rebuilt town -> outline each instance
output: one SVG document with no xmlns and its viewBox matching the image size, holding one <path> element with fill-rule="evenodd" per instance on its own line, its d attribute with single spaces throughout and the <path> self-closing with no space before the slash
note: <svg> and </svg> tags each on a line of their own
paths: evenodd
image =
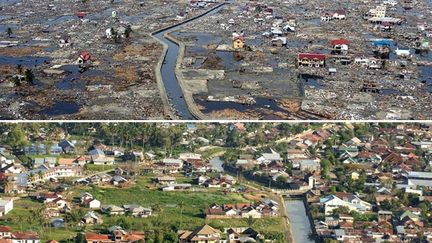
<svg viewBox="0 0 432 243">
<path fill-rule="evenodd" d="M 138 123 L 103 124 L 73 123 L 2 124 L 0 142 L 0 237 L 2 242 L 91 242 L 96 243 L 119 242 L 178 242 L 182 243 L 295 242 L 432 242 L 432 174 L 431 170 L 432 132 L 430 124 L 410 123 L 399 124 L 383 123 L 341 123 L 315 124 L 259 123 L 170 124 Z"/>
<path fill-rule="evenodd" d="M 129 0 L 93 1 L 89 0 L 27 1 L 9 0 L 0 2 L 0 87 L 0 117 L 4 119 L 159 119 L 167 118 L 194 119 L 397 119 L 430 119 L 432 74 L 430 49 L 431 27 L 431 1 L 409 0 L 386 0 L 314 1 L 298 0 L 276 1 L 240 0 L 236 1 L 196 0 L 135 1 Z"/>
</svg>

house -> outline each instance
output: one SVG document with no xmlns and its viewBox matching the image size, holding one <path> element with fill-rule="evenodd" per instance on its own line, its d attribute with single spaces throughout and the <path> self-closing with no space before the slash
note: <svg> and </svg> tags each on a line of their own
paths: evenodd
<svg viewBox="0 0 432 243">
<path fill-rule="evenodd" d="M 205 187 L 212 188 L 221 188 L 221 187 L 225 188 L 229 188 L 236 183 L 236 181 L 232 176 L 228 175 L 217 174 L 216 176 L 211 178 L 206 176 L 202 176 L 198 177 L 198 184 L 200 185 L 204 185 Z"/>
<path fill-rule="evenodd" d="M 66 166 L 64 165 L 70 166 L 75 164 L 75 159 L 67 158 L 59 158 L 58 161 L 58 165 L 61 165 Z"/>
<path fill-rule="evenodd" d="M 336 11 L 333 14 L 332 19 L 342 20 L 346 18 L 346 11 L 344 9 L 340 9 Z"/>
<path fill-rule="evenodd" d="M 129 215 L 133 216 L 134 217 L 147 218 L 147 217 L 152 215 L 152 209 L 143 207 L 138 205 L 124 205 L 123 207 Z"/>
<path fill-rule="evenodd" d="M 350 42 L 348 40 L 344 39 L 334 39 L 333 41 L 332 39 L 330 43 L 333 48 L 334 51 L 337 52 L 341 53 L 342 52 L 346 52 L 348 51 Z"/>
<path fill-rule="evenodd" d="M 311 53 L 301 53 L 299 54 L 298 55 L 298 66 L 318 67 L 324 67 L 325 65 L 326 56 L 325 54 Z"/>
<path fill-rule="evenodd" d="M 295 160 L 295 163 L 301 171 L 311 171 L 309 172 L 319 171 L 320 167 L 320 159 L 316 158 L 317 159 L 301 159 Z M 293 165 L 294 167 L 294 163 L 293 161 Z"/>
<path fill-rule="evenodd" d="M 368 15 L 373 18 L 384 18 L 386 15 L 386 6 L 384 5 L 380 5 L 375 8 L 369 10 Z"/>
<path fill-rule="evenodd" d="M 92 161 L 95 165 L 110 165 L 114 164 L 115 158 L 110 156 L 106 156 L 104 151 L 103 151 L 100 149 L 94 149 L 89 152 L 90 157 Z"/>
<path fill-rule="evenodd" d="M 184 164 L 187 169 L 191 169 L 193 172 L 202 173 L 210 172 L 213 168 L 210 164 L 202 159 L 195 159 L 189 158 Z"/>
<path fill-rule="evenodd" d="M 34 155 L 44 155 L 48 152 L 47 151 L 45 144 L 39 143 L 32 143 L 32 144 L 24 148 L 24 152 L 27 154 Z"/>
<path fill-rule="evenodd" d="M 237 36 L 233 38 L 233 48 L 236 49 L 243 49 L 245 45 L 245 40 L 243 36 Z"/>
<path fill-rule="evenodd" d="M 205 210 L 205 214 L 207 219 L 216 219 L 239 218 L 250 218 L 248 217 L 257 218 L 270 217 L 277 216 L 278 214 L 279 207 L 277 203 L 271 200 L 264 199 L 260 202 L 252 203 L 242 203 L 226 204 L 220 205 L 214 204 Z"/>
<path fill-rule="evenodd" d="M 39 237 L 37 233 L 29 232 L 16 232 L 12 233 L 12 243 L 39 243 L 40 241 Z"/>
<path fill-rule="evenodd" d="M 112 226 L 109 230 L 112 234 L 112 237 L 115 242 L 127 242 L 131 243 L 138 242 L 144 242 L 145 236 L 144 232 L 135 232 L 137 231 L 131 232 L 127 232 L 124 230 L 118 227 L 115 227 L 120 229 L 117 229 L 111 230 Z"/>
<path fill-rule="evenodd" d="M 88 208 L 95 209 L 99 209 L 101 206 L 101 202 L 99 200 L 95 199 L 90 199 L 88 203 L 86 204 Z"/>
<path fill-rule="evenodd" d="M 60 38 L 59 42 L 59 46 L 62 48 L 70 46 L 72 44 L 71 41 L 71 37 L 69 35 L 63 34 Z"/>
<path fill-rule="evenodd" d="M 101 202 L 93 197 L 94 196 L 89 193 L 86 192 L 82 194 L 80 198 L 81 204 L 89 208 L 96 209 L 100 208 L 101 206 Z"/>
<path fill-rule="evenodd" d="M 328 13 L 325 13 L 321 15 L 321 22 L 330 22 L 333 18 L 332 14 Z"/>
<path fill-rule="evenodd" d="M 401 174 L 406 178 L 407 182 L 407 185 L 413 187 L 417 187 L 432 188 L 432 172 L 409 171 L 408 171 L 407 173 Z"/>
<path fill-rule="evenodd" d="M 206 225 L 203 226 L 198 228 L 193 231 L 186 231 L 182 230 L 178 231 L 179 243 L 219 243 L 221 238 L 221 233 L 219 230 L 215 229 L 210 226 L 206 224 Z"/>
<path fill-rule="evenodd" d="M 12 234 L 12 228 L 8 226 L 0 225 L 0 238 L 11 238 Z"/>
<path fill-rule="evenodd" d="M 355 195 L 350 193 L 338 193 L 335 195 L 331 195 L 320 199 L 320 202 L 324 207 L 325 214 L 327 215 L 331 214 L 333 210 L 342 206 L 344 206 L 348 208 L 357 212 L 364 213 L 362 212 L 370 211 L 372 207 L 371 204 L 368 203 L 360 199 Z M 338 195 L 340 196 L 335 196 Z"/>
<path fill-rule="evenodd" d="M 91 61 L 91 57 L 92 58 L 90 53 L 86 51 L 80 53 L 77 60 L 78 64 L 83 64 L 87 63 Z"/>
<path fill-rule="evenodd" d="M 123 215 L 125 214 L 125 210 L 121 207 L 119 207 L 115 205 L 110 205 L 102 207 L 102 212 L 103 212 L 112 216 L 113 215 Z"/>
<path fill-rule="evenodd" d="M 123 177 L 118 175 L 116 175 L 112 177 L 111 181 L 114 186 L 121 186 L 126 185 L 129 181 Z"/>
<path fill-rule="evenodd" d="M 158 183 L 161 184 L 174 184 L 176 182 L 176 178 L 174 177 L 166 176 L 162 176 L 164 177 L 158 177 L 154 180 Z"/>
<path fill-rule="evenodd" d="M 85 239 L 87 243 L 108 243 L 115 242 L 111 239 L 110 235 L 104 234 L 99 234 L 88 232 L 89 233 L 85 233 Z"/>
<path fill-rule="evenodd" d="M 14 208 L 13 199 L 10 199 L 0 198 L 0 217 L 1 217 L 9 213 Z"/>
<path fill-rule="evenodd" d="M 60 146 L 62 150 L 64 153 L 73 153 L 75 149 L 75 145 L 69 141 L 65 139 L 65 140 L 60 141 L 58 144 L 59 148 Z"/>
<path fill-rule="evenodd" d="M 410 49 L 401 49 L 397 48 L 395 51 L 396 55 L 399 57 L 408 57 L 412 54 L 410 54 Z"/>
<path fill-rule="evenodd" d="M 169 184 L 162 187 L 161 186 L 162 191 L 168 191 L 185 190 L 190 190 L 192 187 L 192 185 L 188 183 L 180 184 L 176 184 L 172 183 L 174 184 Z"/>
<path fill-rule="evenodd" d="M 269 164 L 272 162 L 282 162 L 283 160 L 283 159 L 280 155 L 280 154 L 272 150 L 271 149 L 270 153 L 262 153 L 260 157 L 256 159 L 258 165 L 259 164 Z"/>
<path fill-rule="evenodd" d="M 79 222 L 79 226 L 90 225 L 102 224 L 103 222 L 102 218 L 96 214 L 92 211 L 88 211 L 83 217 L 80 223 Z"/>
<path fill-rule="evenodd" d="M 49 154 L 54 155 L 60 155 L 62 152 L 63 151 L 61 147 L 56 144 L 52 145 L 49 149 Z"/>
</svg>

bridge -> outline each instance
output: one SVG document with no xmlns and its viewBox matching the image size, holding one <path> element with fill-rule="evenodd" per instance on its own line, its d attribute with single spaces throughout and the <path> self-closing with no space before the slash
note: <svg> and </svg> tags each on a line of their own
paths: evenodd
<svg viewBox="0 0 432 243">
<path fill-rule="evenodd" d="M 305 193 L 309 191 L 309 189 L 300 189 L 296 190 L 292 189 L 272 189 L 272 192 L 283 197 L 303 197 Z"/>
</svg>

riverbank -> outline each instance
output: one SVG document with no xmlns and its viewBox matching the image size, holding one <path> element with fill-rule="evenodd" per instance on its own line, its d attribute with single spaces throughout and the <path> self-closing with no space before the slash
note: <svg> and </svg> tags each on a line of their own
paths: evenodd
<svg viewBox="0 0 432 243">
<path fill-rule="evenodd" d="M 161 98 L 163 105 L 164 116 L 169 119 L 174 120 L 179 119 L 179 117 L 175 115 L 170 104 L 168 97 L 162 77 L 161 72 L 162 66 L 166 56 L 167 55 L 168 47 L 165 43 L 161 42 L 155 37 L 153 33 L 150 35 L 156 40 L 163 46 L 163 50 L 158 61 L 157 65 L 154 70 L 157 84 Z"/>
<path fill-rule="evenodd" d="M 176 64 L 175 71 L 176 76 L 183 93 L 184 98 L 189 110 L 197 119 L 204 120 L 208 120 L 211 118 L 200 111 L 193 98 L 193 94 L 187 87 L 185 78 L 182 73 L 181 69 L 182 60 L 184 59 L 185 51 L 185 43 L 181 42 L 171 35 L 171 34 L 168 33 L 164 35 L 167 39 L 173 42 L 179 46 L 179 51 Z"/>
</svg>

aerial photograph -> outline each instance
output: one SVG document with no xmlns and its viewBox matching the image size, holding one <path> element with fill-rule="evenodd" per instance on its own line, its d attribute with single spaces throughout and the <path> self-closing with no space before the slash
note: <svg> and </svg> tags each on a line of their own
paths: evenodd
<svg viewBox="0 0 432 243">
<path fill-rule="evenodd" d="M 0 128 L 0 243 L 74 242 L 101 243 L 121 242 L 184 243 L 235 243 L 258 242 L 280 243 L 289 242 L 432 242 L 432 123 L 228 123 L 67 123 L 1 123 Z"/>
<path fill-rule="evenodd" d="M 228 1 L 214 0 L 0 0 L 0 120 L 212 120 L 235 119 L 262 120 L 426 120 L 432 119 L 432 65 L 431 44 L 432 0 L 234 0 Z"/>
</svg>

